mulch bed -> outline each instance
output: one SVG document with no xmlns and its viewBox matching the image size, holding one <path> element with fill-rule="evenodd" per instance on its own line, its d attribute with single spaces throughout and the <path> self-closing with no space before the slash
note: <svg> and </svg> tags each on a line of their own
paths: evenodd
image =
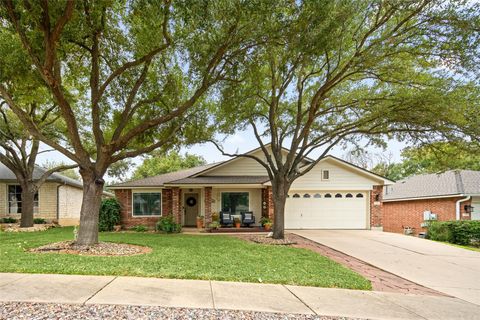
<svg viewBox="0 0 480 320">
<path fill-rule="evenodd" d="M 269 244 L 283 244 L 298 248 L 303 248 L 313 251 L 329 258 L 360 274 L 371 281 L 373 290 L 378 291 L 402 293 L 407 293 L 423 295 L 448 296 L 437 291 L 420 285 L 369 264 L 363 261 L 318 243 L 294 234 L 285 234 L 284 243 L 277 239 L 275 243 L 269 243 L 276 240 L 262 236 L 245 234 L 243 235 L 234 235 L 239 238 L 257 243 Z M 258 240 L 263 237 L 262 241 Z"/>
<path fill-rule="evenodd" d="M 63 242 L 58 242 L 31 249 L 28 251 L 36 253 L 54 253 L 71 254 L 91 256 L 127 256 L 143 254 L 151 252 L 152 248 L 128 244 L 108 242 L 100 242 L 92 246 L 77 246 L 74 241 L 61 241 Z"/>
</svg>

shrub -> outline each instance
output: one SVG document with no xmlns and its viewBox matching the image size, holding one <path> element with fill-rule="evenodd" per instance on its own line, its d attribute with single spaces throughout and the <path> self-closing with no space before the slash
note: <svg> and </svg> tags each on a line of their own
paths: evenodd
<svg viewBox="0 0 480 320">
<path fill-rule="evenodd" d="M 148 227 L 144 225 L 136 225 L 131 228 L 131 230 L 138 232 L 144 232 L 148 231 Z"/>
<path fill-rule="evenodd" d="M 168 215 L 160 218 L 156 225 L 156 230 L 168 233 L 177 233 L 181 232 L 181 224 L 176 223 L 175 219 L 173 215 Z"/>
<path fill-rule="evenodd" d="M 220 223 L 218 221 L 214 221 L 210 223 L 208 227 L 211 229 L 218 229 L 220 227 Z"/>
<path fill-rule="evenodd" d="M 121 206 L 116 198 L 110 198 L 102 201 L 99 214 L 99 231 L 113 231 L 115 225 L 120 222 L 120 216 Z"/>
<path fill-rule="evenodd" d="M 263 217 L 260 219 L 260 223 L 263 227 L 265 224 L 269 224 L 272 225 L 272 220 L 267 217 Z"/>
<path fill-rule="evenodd" d="M 442 222 L 438 221 L 432 222 L 428 227 L 428 238 L 434 240 L 450 242 L 455 244 L 464 245 L 478 244 L 480 241 L 480 221 L 475 221 L 465 220 L 463 221 L 446 221 Z"/>
<path fill-rule="evenodd" d="M 5 218 L 1 219 L 2 223 L 17 223 L 18 220 L 14 218 L 10 217 L 3 217 Z"/>
<path fill-rule="evenodd" d="M 45 224 L 47 223 L 45 219 L 41 218 L 34 218 L 33 221 L 34 224 Z"/>
<path fill-rule="evenodd" d="M 215 222 L 219 222 L 219 213 L 215 212 L 214 211 L 211 215 L 212 221 Z"/>
</svg>

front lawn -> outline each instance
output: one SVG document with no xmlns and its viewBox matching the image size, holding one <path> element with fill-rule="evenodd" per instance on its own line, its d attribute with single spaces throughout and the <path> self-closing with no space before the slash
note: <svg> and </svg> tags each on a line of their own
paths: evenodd
<svg viewBox="0 0 480 320">
<path fill-rule="evenodd" d="M 362 289 L 371 289 L 370 282 L 358 274 L 323 256 L 308 250 L 281 246 L 270 246 L 251 243 L 228 236 L 206 235 L 169 235 L 146 233 L 100 233 L 100 240 L 127 243 L 151 247 L 153 251 L 148 254 L 126 257 L 99 257 L 49 253 L 29 253 L 24 250 L 53 242 L 72 239 L 73 235 L 72 228 L 56 228 L 44 232 L 24 233 L 0 233 L 0 272 L 49 273 L 72 274 L 138 276 L 168 278 L 217 280 L 290 284 L 311 286 Z"/>
</svg>

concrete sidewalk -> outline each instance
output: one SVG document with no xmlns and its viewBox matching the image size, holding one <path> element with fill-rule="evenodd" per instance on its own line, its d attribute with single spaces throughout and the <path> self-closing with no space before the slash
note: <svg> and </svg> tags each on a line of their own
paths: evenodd
<svg viewBox="0 0 480 320">
<path fill-rule="evenodd" d="M 282 285 L 192 280 L 182 280 L 128 277 L 61 275 L 0 273 L 0 302 L 8 302 L 12 301 L 75 304 L 101 304 L 140 305 L 189 308 L 207 308 L 286 313 L 311 314 L 379 319 L 478 319 L 480 307 L 456 298 L 363 291 Z"/>
</svg>

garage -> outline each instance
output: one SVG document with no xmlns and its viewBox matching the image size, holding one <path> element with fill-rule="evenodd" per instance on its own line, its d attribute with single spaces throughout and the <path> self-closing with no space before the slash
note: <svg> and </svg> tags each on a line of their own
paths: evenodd
<svg viewBox="0 0 480 320">
<path fill-rule="evenodd" d="M 367 198 L 368 192 L 350 192 L 300 191 L 291 191 L 286 201 L 285 216 L 285 227 L 289 229 L 367 229 Z"/>
</svg>

